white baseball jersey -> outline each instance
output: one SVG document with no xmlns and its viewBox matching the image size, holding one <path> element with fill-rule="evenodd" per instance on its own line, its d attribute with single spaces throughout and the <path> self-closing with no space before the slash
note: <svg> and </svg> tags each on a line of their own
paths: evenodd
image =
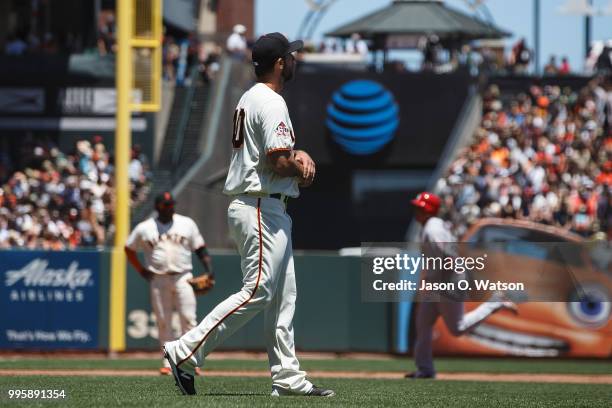
<svg viewBox="0 0 612 408">
<path fill-rule="evenodd" d="M 152 272 L 158 274 L 192 272 L 192 252 L 206 244 L 196 224 L 191 218 L 180 215 L 174 214 L 171 223 L 163 224 L 156 218 L 150 218 L 138 224 L 128 238 L 126 246 L 135 251 L 142 250 L 145 255 L 146 267 Z"/>
<path fill-rule="evenodd" d="M 447 243 L 454 242 L 457 240 L 450 231 L 451 230 L 447 227 L 442 219 L 437 217 L 430 217 L 427 221 L 423 227 L 421 233 L 421 241 L 431 243 Z"/>
<path fill-rule="evenodd" d="M 295 140 L 293 129 L 286 104 L 283 97 L 263 83 L 257 83 L 244 94 L 240 100 L 234 115 L 233 150 L 230 166 L 224 189 L 224 194 L 235 195 L 250 193 L 273 194 L 279 193 L 295 198 L 299 196 L 299 190 L 296 178 L 288 177 L 282 177 L 273 172 L 267 156 L 271 152 L 284 150 L 289 151 L 293 149 Z"/>
<path fill-rule="evenodd" d="M 422 251 L 429 257 L 438 257 L 455 256 L 457 251 L 454 243 L 456 240 L 450 230 L 442 219 L 437 217 L 431 217 L 425 223 L 421 232 Z M 444 273 L 435 270 L 433 271 L 428 271 L 428 278 L 433 281 L 435 278 L 442 279 L 448 279 Z"/>
<path fill-rule="evenodd" d="M 246 51 L 247 47 L 247 42 L 244 36 L 237 33 L 232 33 L 228 38 L 226 42 L 226 46 L 229 51 L 236 52 L 242 52 Z"/>
</svg>

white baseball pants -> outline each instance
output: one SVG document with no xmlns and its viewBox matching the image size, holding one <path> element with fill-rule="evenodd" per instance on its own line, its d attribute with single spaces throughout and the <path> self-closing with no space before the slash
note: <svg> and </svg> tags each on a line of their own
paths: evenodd
<svg viewBox="0 0 612 408">
<path fill-rule="evenodd" d="M 414 351 L 415 362 L 419 373 L 436 375 L 433 362 L 432 343 L 432 333 L 434 324 L 441 315 L 452 336 L 460 336 L 470 331 L 492 314 L 500 309 L 503 303 L 499 302 L 487 302 L 483 303 L 469 313 L 464 314 L 464 302 L 446 301 L 440 302 L 422 302 L 418 305 L 416 320 L 416 339 Z"/>
<path fill-rule="evenodd" d="M 166 275 L 156 274 L 152 279 L 150 283 L 150 296 L 153 312 L 155 316 L 158 330 L 158 339 L 161 345 L 176 338 L 172 325 L 173 312 L 177 310 L 179 317 L 181 332 L 182 335 L 197 325 L 196 316 L 196 298 L 193 289 L 186 281 L 194 276 L 189 272 L 184 274 Z M 162 364 L 166 367 L 170 367 L 168 361 L 162 357 Z"/>
<path fill-rule="evenodd" d="M 306 373 L 302 371 L 295 353 L 293 329 L 293 319 L 297 294 L 293 259 L 291 234 L 292 222 L 286 211 L 283 202 L 274 198 L 260 198 L 241 195 L 233 200 L 228 209 L 228 222 L 230 233 L 237 246 L 241 259 L 241 267 L 243 275 L 243 288 L 218 305 L 194 328 L 177 340 L 166 345 L 167 351 L 180 368 L 191 373 L 194 368 L 203 364 L 203 359 L 223 341 L 260 312 L 264 311 L 264 329 L 273 385 L 273 394 L 307 394 L 313 386 L 306 378 Z"/>
</svg>

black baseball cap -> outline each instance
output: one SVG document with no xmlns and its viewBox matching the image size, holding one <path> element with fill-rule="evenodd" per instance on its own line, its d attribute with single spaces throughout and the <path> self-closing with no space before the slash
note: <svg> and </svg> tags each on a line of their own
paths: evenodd
<svg viewBox="0 0 612 408">
<path fill-rule="evenodd" d="M 282 58 L 291 53 L 302 49 L 304 45 L 303 41 L 299 40 L 291 42 L 282 34 L 277 32 L 262 35 L 254 44 L 252 50 L 252 58 L 254 66 L 268 66 L 273 64 L 278 58 Z"/>
<path fill-rule="evenodd" d="M 171 193 L 166 191 L 157 195 L 155 198 L 155 205 L 156 207 L 160 205 L 174 205 L 175 201 Z"/>
</svg>

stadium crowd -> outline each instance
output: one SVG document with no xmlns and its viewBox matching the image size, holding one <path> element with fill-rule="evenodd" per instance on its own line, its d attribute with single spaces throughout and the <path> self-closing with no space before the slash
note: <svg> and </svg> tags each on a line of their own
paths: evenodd
<svg viewBox="0 0 612 408">
<path fill-rule="evenodd" d="M 445 203 L 448 218 L 454 226 L 457 236 L 461 236 L 473 222 L 482 217 L 505 217 L 529 220 L 544 224 L 555 225 L 587 237 L 607 235 L 612 240 L 612 87 L 611 78 L 594 80 L 578 93 L 555 86 L 532 86 L 528 92 L 506 98 L 494 84 L 484 95 L 483 118 L 470 145 L 462 149 L 443 178 L 439 180 L 437 187 Z"/>
<path fill-rule="evenodd" d="M 14 171 L 0 188 L 0 248 L 18 247 L 56 250 L 103 245 L 113 230 L 112 222 L 115 197 L 113 186 L 113 159 L 100 138 L 95 137 L 93 143 L 87 140 L 78 141 L 73 152 L 65 153 L 54 146 L 41 143 L 33 146 L 28 163 L 24 168 Z M 132 157 L 129 168 L 132 207 L 145 200 L 149 189 L 149 183 L 146 159 L 136 146 L 132 152 Z"/>
</svg>

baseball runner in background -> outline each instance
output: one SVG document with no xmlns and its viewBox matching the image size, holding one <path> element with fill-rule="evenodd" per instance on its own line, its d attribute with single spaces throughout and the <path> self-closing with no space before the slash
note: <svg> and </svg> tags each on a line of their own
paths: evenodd
<svg viewBox="0 0 612 408">
<path fill-rule="evenodd" d="M 414 350 L 414 354 L 417 371 L 406 374 L 405 378 L 435 378 L 432 349 L 432 335 L 434 325 L 439 316 L 443 318 L 445 324 L 452 335 L 457 336 L 463 335 L 473 329 L 490 315 L 505 308 L 515 313 L 518 309 L 512 301 L 492 301 L 484 302 L 474 310 L 464 314 L 464 304 L 450 297 L 437 302 L 420 302 L 416 313 L 416 340 Z M 424 191 L 411 201 L 415 209 L 415 218 L 422 226 L 420 238 L 423 252 L 430 256 L 434 253 L 453 255 L 449 253 L 449 244 L 457 241 L 443 220 L 437 216 L 441 202 L 440 198 L 434 194 Z M 422 271 L 422 276 L 424 275 L 430 280 L 429 274 L 435 274 L 435 271 Z"/>
<path fill-rule="evenodd" d="M 156 318 L 160 345 L 175 338 L 172 327 L 173 312 L 177 311 L 180 318 L 181 331 L 184 333 L 196 326 L 196 299 L 192 285 L 193 278 L 192 269 L 192 252 L 195 252 L 202 263 L 206 272 L 205 278 L 209 283 L 209 290 L 214 284 L 214 277 L 212 273 L 211 260 L 206 249 L 204 240 L 195 222 L 191 219 L 174 212 L 175 201 L 170 193 L 166 192 L 156 197 L 155 202 L 157 217 L 152 217 L 138 224 L 128 238 L 125 248 L 128 260 L 138 273 L 150 283 L 150 295 L 153 311 Z M 167 360 L 163 357 L 160 375 L 171 375 L 171 370 Z M 145 266 L 141 264 L 136 253 L 139 249 L 145 253 Z"/>
<path fill-rule="evenodd" d="M 177 340 L 165 344 L 164 350 L 173 370 L 177 385 L 183 394 L 195 394 L 193 370 L 202 365 L 204 358 L 224 340 L 260 312 L 264 311 L 264 328 L 272 380 L 272 395 L 334 396 L 334 392 L 314 386 L 302 371 L 295 353 L 293 330 L 293 320 L 296 298 L 296 287 L 291 236 L 292 220 L 286 212 L 287 200 L 299 197 L 299 186 L 307 187 L 314 181 L 315 164 L 306 152 L 294 150 L 295 137 L 285 100 L 279 94 L 286 82 L 293 78 L 296 64 L 293 53 L 304 47 L 302 41 L 289 42 L 281 33 L 272 33 L 260 37 L 253 46 L 252 57 L 258 82 L 241 97 L 234 115 L 233 150 L 224 193 L 232 197 L 228 210 L 228 226 L 241 258 L 243 288 L 219 304 L 194 328 Z"/>
</svg>

